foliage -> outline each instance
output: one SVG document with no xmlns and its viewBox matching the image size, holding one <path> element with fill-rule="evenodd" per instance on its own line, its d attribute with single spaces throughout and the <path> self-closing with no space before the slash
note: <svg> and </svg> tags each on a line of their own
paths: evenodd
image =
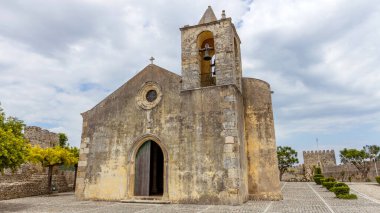
<svg viewBox="0 0 380 213">
<path fill-rule="evenodd" d="M 5 113 L 4 113 L 2 108 L 0 106 L 0 173 L 4 174 L 4 170 L 9 168 L 14 172 L 20 165 L 26 161 L 27 156 L 29 152 L 29 145 L 28 141 L 24 137 L 22 131 L 25 125 L 24 125 L 23 121 L 17 119 L 13 117 L 6 117 Z"/>
<path fill-rule="evenodd" d="M 370 154 L 366 152 L 367 151 L 363 148 L 362 150 L 352 149 L 348 149 L 346 148 L 340 151 L 340 156 L 342 163 L 346 164 L 348 163 L 352 163 L 358 170 L 360 172 L 363 179 L 366 179 L 369 171 L 370 169 Z"/>
<path fill-rule="evenodd" d="M 314 167 L 314 173 L 315 175 L 320 174 L 322 174 L 321 168 L 319 167 Z"/>
<path fill-rule="evenodd" d="M 340 194 L 336 196 L 338 197 L 336 198 L 343 199 L 357 199 L 357 195 L 353 194 Z"/>
<path fill-rule="evenodd" d="M 58 134 L 59 138 L 59 146 L 64 147 L 68 147 L 68 142 L 67 144 L 68 139 L 65 133 L 60 133 Z"/>
<path fill-rule="evenodd" d="M 349 186 L 345 183 L 341 182 L 336 182 L 334 186 L 335 187 L 340 187 L 345 186 L 343 187 L 347 187 Z"/>
<path fill-rule="evenodd" d="M 375 178 L 378 184 L 379 183 L 380 185 L 380 176 L 379 176 L 375 177 Z"/>
<path fill-rule="evenodd" d="M 319 185 L 321 184 L 321 179 L 322 179 L 325 177 L 321 174 L 317 174 L 313 176 L 313 178 L 316 184 Z"/>
<path fill-rule="evenodd" d="M 340 186 L 342 187 L 334 187 L 334 192 L 336 196 L 343 194 L 349 194 L 350 188 L 345 186 Z"/>
<path fill-rule="evenodd" d="M 334 187 L 334 184 L 335 186 L 336 182 L 325 182 L 327 181 L 323 182 L 323 186 L 327 189 L 329 190 Z"/>
<path fill-rule="evenodd" d="M 374 145 L 367 145 L 363 147 L 363 150 L 367 153 L 368 153 L 371 160 L 376 159 L 380 159 L 380 146 Z"/>
<path fill-rule="evenodd" d="M 53 147 L 43 149 L 38 146 L 33 146 L 35 147 L 32 147 L 30 152 L 29 161 L 37 163 L 41 163 L 41 165 L 45 167 L 59 165 L 64 165 L 68 166 L 77 164 L 78 160 L 75 156 L 69 149 L 60 147 L 60 146 Z"/>
<path fill-rule="evenodd" d="M 282 147 L 283 146 L 278 146 L 277 149 L 278 165 L 280 173 L 280 180 L 281 180 L 283 175 L 288 169 L 289 168 L 294 165 L 294 164 L 299 162 L 297 156 L 297 152 L 290 147 L 286 146 Z"/>
</svg>

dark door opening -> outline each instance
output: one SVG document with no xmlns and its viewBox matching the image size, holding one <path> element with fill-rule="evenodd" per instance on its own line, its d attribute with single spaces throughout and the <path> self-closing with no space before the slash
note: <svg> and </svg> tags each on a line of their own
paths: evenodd
<svg viewBox="0 0 380 213">
<path fill-rule="evenodd" d="M 163 196 L 163 184 L 164 162 L 163 153 L 159 145 L 151 140 L 144 143 L 139 149 L 136 156 L 135 167 L 135 177 L 134 196 Z"/>
</svg>

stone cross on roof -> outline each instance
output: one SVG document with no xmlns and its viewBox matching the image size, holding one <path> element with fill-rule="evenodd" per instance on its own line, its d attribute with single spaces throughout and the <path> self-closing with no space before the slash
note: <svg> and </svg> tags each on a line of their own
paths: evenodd
<svg viewBox="0 0 380 213">
<path fill-rule="evenodd" d="M 151 61 L 151 64 L 153 64 L 153 61 L 156 59 L 152 56 L 149 60 Z"/>
<path fill-rule="evenodd" d="M 198 24 L 203 24 L 215 21 L 217 21 L 217 19 L 211 7 L 212 6 L 208 6 L 208 7 L 204 14 L 200 20 Z"/>
</svg>

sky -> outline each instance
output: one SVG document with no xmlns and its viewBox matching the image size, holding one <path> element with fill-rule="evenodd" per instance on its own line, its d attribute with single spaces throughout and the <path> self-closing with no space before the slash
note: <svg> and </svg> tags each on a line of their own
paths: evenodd
<svg viewBox="0 0 380 213">
<path fill-rule="evenodd" d="M 79 0 L 32 0 L 28 1 L 0 0 L 0 103 L 8 116 L 15 116 L 28 124 L 67 134 L 71 145 L 79 146 L 82 126 L 81 113 L 90 109 L 150 63 L 149 58 L 153 56 L 157 65 L 176 73 L 181 74 L 181 45 L 179 28 L 185 25 L 196 25 L 209 4 L 220 19 L 222 9 L 234 22 L 241 40 L 243 76 L 262 79 L 271 84 L 277 146 L 290 146 L 297 150 L 301 163 L 303 150 L 334 149 L 337 155 L 342 148 L 361 148 L 365 145 L 380 144 L 380 3 L 376 0 L 269 0 L 184 0 L 178 1 L 156 0 L 125 0 L 121 1 Z"/>
</svg>

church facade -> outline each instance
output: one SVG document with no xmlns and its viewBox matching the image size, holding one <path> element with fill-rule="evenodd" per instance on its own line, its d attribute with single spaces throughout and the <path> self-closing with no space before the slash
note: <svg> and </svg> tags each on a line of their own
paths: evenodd
<svg viewBox="0 0 380 213">
<path fill-rule="evenodd" d="M 250 199 L 273 200 L 282 199 L 277 162 L 276 147 L 270 85 L 262 80 L 242 77 L 242 71 L 240 49 L 240 40 L 231 19 L 222 14 L 222 18 L 218 20 L 210 6 L 197 25 L 181 27 L 182 67 L 182 76 L 178 75 L 153 64 L 149 65 L 89 111 L 83 113 L 83 127 L 76 190 L 76 196 L 81 199 L 112 200 L 127 200 L 154 199 L 176 203 L 220 204 L 235 205 L 241 204 Z"/>
</svg>

